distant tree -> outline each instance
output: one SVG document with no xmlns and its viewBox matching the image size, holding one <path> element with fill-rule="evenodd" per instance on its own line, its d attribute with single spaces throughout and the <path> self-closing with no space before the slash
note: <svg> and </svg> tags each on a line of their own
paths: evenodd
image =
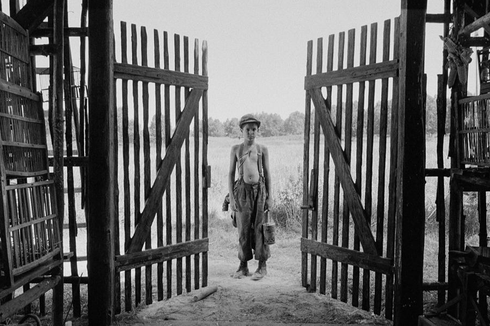
<svg viewBox="0 0 490 326">
<path fill-rule="evenodd" d="M 437 97 L 433 96 L 427 95 L 426 102 L 426 122 L 425 120 L 426 128 L 426 133 L 431 134 L 437 134 L 437 124 L 438 120 L 437 113 Z M 445 132 L 448 133 L 450 132 L 450 114 L 451 100 L 448 98 L 446 101 L 446 107 L 445 128 Z"/>
<path fill-rule="evenodd" d="M 224 132 L 226 136 L 233 138 L 239 138 L 241 134 L 239 126 L 239 121 L 236 117 L 231 119 L 227 119 L 224 123 Z"/>
<path fill-rule="evenodd" d="M 292 113 L 291 113 L 288 118 L 284 121 L 283 126 L 283 131 L 285 134 L 289 134 L 293 135 L 302 134 L 304 129 L 304 121 L 305 117 L 304 113 L 298 112 L 300 111 L 296 111 Z"/>
<path fill-rule="evenodd" d="M 208 128 L 209 136 L 217 137 L 221 137 L 225 135 L 225 129 L 223 124 L 220 120 L 216 119 L 214 119 L 210 117 L 208 120 Z"/>
<path fill-rule="evenodd" d="M 283 125 L 284 121 L 282 119 L 279 114 L 272 113 L 267 113 L 261 112 L 263 113 L 256 114 L 257 119 L 261 121 L 260 131 L 260 135 L 264 137 L 277 136 L 283 134 L 282 129 L 283 131 Z"/>
<path fill-rule="evenodd" d="M 157 132 L 156 125 L 156 119 L 157 117 L 155 113 L 150 123 L 149 130 L 151 139 L 155 139 L 156 137 L 156 130 Z M 161 126 L 161 132 L 163 139 L 164 137 L 164 129 L 165 131 L 164 124 L 165 122 L 163 113 L 162 115 L 161 113 L 161 122 L 160 120 Z"/>
</svg>

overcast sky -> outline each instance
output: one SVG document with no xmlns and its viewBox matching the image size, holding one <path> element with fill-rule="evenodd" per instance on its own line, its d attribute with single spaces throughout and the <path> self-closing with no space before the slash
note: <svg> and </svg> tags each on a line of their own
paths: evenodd
<svg viewBox="0 0 490 326">
<path fill-rule="evenodd" d="M 322 37 L 326 40 L 330 34 L 335 34 L 375 22 L 382 22 L 400 15 L 400 1 L 390 0 L 252 0 L 244 1 L 222 0 L 114 0 L 114 22 L 116 31 L 121 21 L 147 27 L 149 34 L 155 29 L 169 32 L 169 39 L 173 40 L 173 33 L 188 36 L 192 39 L 207 40 L 209 49 L 209 115 L 223 121 L 228 118 L 238 117 L 248 112 L 258 112 L 279 113 L 284 120 L 294 111 L 304 112 L 305 91 L 303 87 L 306 68 L 306 41 Z M 427 44 L 431 54 L 427 59 L 426 70 L 429 75 L 429 84 L 435 83 L 435 75 L 441 71 L 442 61 L 442 44 L 437 35 L 442 33 L 441 25 L 430 24 L 428 28 L 428 37 Z M 428 13 L 440 13 L 442 2 L 431 0 L 429 5 Z M 428 94 L 435 94 L 435 89 L 429 89 Z"/>
</svg>

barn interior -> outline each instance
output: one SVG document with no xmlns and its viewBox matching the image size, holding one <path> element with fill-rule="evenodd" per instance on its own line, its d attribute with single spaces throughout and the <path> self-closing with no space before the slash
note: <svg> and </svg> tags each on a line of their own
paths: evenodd
<svg viewBox="0 0 490 326">
<path fill-rule="evenodd" d="M 132 310 L 144 300 L 147 304 L 208 286 L 208 190 L 212 182 L 208 160 L 207 42 L 176 36 L 170 41 L 167 32 L 152 34 L 133 25 L 114 26 L 112 0 L 78 1 L 82 16 L 76 22 L 67 20 L 68 2 L 61 0 L 1 1 L 0 56 L 0 128 L 1 256 L 0 323 L 21 311 L 28 313 L 31 303 L 39 301 L 39 314 L 45 313 L 46 293 L 52 291 L 52 325 L 64 325 L 63 299 L 69 292 L 73 299 L 73 317 L 81 316 L 81 292 L 88 292 L 88 321 L 94 325 L 111 325 L 115 315 Z M 303 177 L 303 228 L 301 238 L 303 287 L 323 294 L 332 277 L 339 280 L 339 291 L 328 295 L 393 320 L 393 325 L 489 325 L 487 295 L 490 283 L 490 252 L 487 248 L 487 193 L 490 188 L 490 115 L 490 1 L 444 0 L 444 12 L 427 13 L 427 1 L 401 0 L 401 16 L 385 24 L 387 56 L 380 62 L 367 62 L 367 42 L 360 46 L 365 62 L 353 63 L 355 48 L 348 43 L 345 63 L 333 69 L 333 53 L 344 53 L 344 41 L 354 37 L 355 31 L 340 34 L 323 48 L 323 43 L 309 43 L 305 93 L 305 157 Z M 387 211 L 368 208 L 365 194 L 371 191 L 356 184 L 363 172 L 353 170 L 351 146 L 354 142 L 352 121 L 353 95 L 358 102 L 374 80 L 381 82 L 381 127 L 390 164 L 383 168 L 383 190 L 375 203 L 386 197 Z M 426 166 L 425 53 L 426 24 L 442 24 L 440 63 L 437 97 L 437 166 Z M 438 281 L 423 283 L 425 227 L 428 217 L 425 208 L 425 185 L 428 178 L 437 180 L 435 217 L 438 229 Z M 326 173 L 330 173 L 343 200 L 336 202 L 343 212 L 331 214 L 318 197 L 326 198 Z M 479 234 L 478 244 L 468 246 L 465 232 L 467 209 L 477 210 Z M 150 96 L 155 98 L 156 131 L 150 140 Z M 437 302 L 431 310 L 424 309 L 423 297 L 426 292 L 437 293 Z M 477 71 L 478 90 L 468 91 L 468 71 Z M 152 279 L 152 270 L 145 267 L 154 265 L 159 284 L 142 283 L 141 278 Z M 333 217 L 335 239 L 321 228 Z M 88 261 L 88 273 L 78 272 L 78 261 Z M 77 240 L 80 229 L 86 229 L 85 246 Z M 349 293 L 349 278 L 353 283 L 361 297 Z M 465 202 L 467 193 L 475 194 L 476 204 Z M 326 274 L 327 261 L 332 262 L 337 271 Z M 368 40 L 368 27 L 362 28 L 360 40 Z M 76 211 L 81 205 L 85 220 L 79 222 Z M 366 115 L 375 108 L 366 97 Z M 164 289 L 176 281 L 176 293 Z M 449 152 L 450 166 L 445 166 L 445 152 Z M 142 118 L 129 126 L 130 116 Z M 322 156 L 331 164 L 319 166 Z M 375 135 L 367 125 L 366 137 Z M 170 182 L 178 184 L 170 192 Z M 178 49 L 172 54 L 169 44 Z M 355 236 L 348 237 L 351 226 Z"/>
</svg>

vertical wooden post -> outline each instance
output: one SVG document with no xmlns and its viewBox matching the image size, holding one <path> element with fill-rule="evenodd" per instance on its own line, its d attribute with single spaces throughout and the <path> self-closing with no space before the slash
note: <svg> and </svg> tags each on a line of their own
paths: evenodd
<svg viewBox="0 0 490 326">
<path fill-rule="evenodd" d="M 454 184 L 450 184 L 450 198 L 448 234 L 448 242 L 449 250 L 462 250 L 464 247 L 464 237 L 463 198 L 463 194 Z M 451 158 L 451 169 L 456 169 L 462 167 L 458 155 L 458 148 L 459 144 L 457 131 L 459 118 L 458 117 L 458 100 L 465 95 L 465 88 L 456 77 L 455 83 L 451 89 L 450 134 L 451 134 L 449 150 L 449 155 Z M 461 0 L 453 0 L 453 22 L 451 34 L 457 35 L 459 31 L 464 25 L 464 18 L 465 14 L 464 9 L 465 3 Z M 453 263 L 450 259 L 448 262 L 448 282 L 449 286 L 448 293 L 448 301 L 454 298 L 458 295 L 458 289 L 459 285 L 458 277 L 452 267 Z M 449 315 L 458 316 L 457 306 L 453 306 L 448 309 Z"/>
<path fill-rule="evenodd" d="M 114 277 L 115 273 L 114 264 L 114 253 L 113 232 L 115 208 L 114 191 L 115 184 L 114 175 L 115 167 L 113 146 L 114 146 L 114 136 L 113 55 L 113 5 L 112 0 L 89 0 L 89 7 L 89 80 L 89 104 L 90 110 L 89 137 L 90 141 L 89 154 L 88 195 L 88 233 L 89 303 L 89 325 L 110 325 L 114 314 L 113 307 Z"/>
<path fill-rule="evenodd" d="M 418 317 L 423 312 L 422 299 L 423 259 L 425 220 L 425 135 L 423 98 L 424 50 L 425 26 L 425 18 L 427 7 L 427 0 L 401 0 L 400 41 L 399 113 L 399 145 L 398 168 L 398 204 L 396 272 L 396 286 L 395 325 L 416 325 Z"/>
<path fill-rule="evenodd" d="M 54 180 L 56 191 L 57 209 L 60 231 L 62 232 L 63 228 L 64 214 L 64 175 L 63 171 L 64 167 L 63 148 L 64 150 L 64 116 L 63 93 L 63 73 L 64 51 L 63 43 L 64 41 L 64 26 L 65 0 L 57 0 L 54 2 L 53 25 L 54 29 L 53 38 L 53 43 L 56 47 L 56 53 L 51 61 L 53 74 L 52 83 L 51 99 L 50 100 L 53 106 L 54 117 L 53 138 L 54 160 Z M 53 325 L 63 325 L 63 278 L 59 283 L 55 288 L 53 295 Z M 63 277 L 63 265 L 60 265 L 58 273 Z"/>
</svg>

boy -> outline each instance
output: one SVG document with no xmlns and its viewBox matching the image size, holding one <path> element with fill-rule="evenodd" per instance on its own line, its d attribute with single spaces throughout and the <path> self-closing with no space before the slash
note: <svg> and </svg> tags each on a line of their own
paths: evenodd
<svg viewBox="0 0 490 326">
<path fill-rule="evenodd" d="M 270 255 L 269 246 L 264 243 L 262 229 L 265 213 L 272 201 L 269 162 L 269 156 L 267 147 L 257 144 L 255 140 L 261 122 L 249 113 L 241 118 L 239 124 L 243 138 L 243 143 L 233 146 L 231 150 L 228 183 L 230 198 L 230 207 L 235 212 L 239 238 L 239 245 L 238 256 L 240 263 L 238 270 L 232 276 L 236 278 L 242 278 L 249 275 L 247 262 L 253 258 L 253 249 L 255 254 L 255 259 L 259 261 L 258 267 L 251 280 L 261 280 L 267 273 L 266 262 Z M 238 170 L 238 179 L 235 184 L 235 170 Z"/>
</svg>

